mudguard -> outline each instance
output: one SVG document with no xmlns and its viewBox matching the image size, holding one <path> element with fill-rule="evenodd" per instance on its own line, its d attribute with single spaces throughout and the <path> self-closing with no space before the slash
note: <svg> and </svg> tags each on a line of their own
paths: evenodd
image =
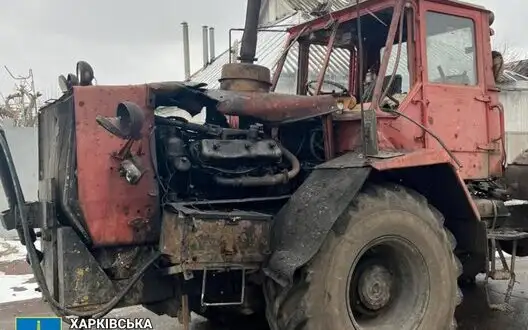
<svg viewBox="0 0 528 330">
<path fill-rule="evenodd" d="M 353 200 L 373 170 L 379 173 L 390 171 L 393 179 L 403 180 L 408 187 L 424 195 L 446 218 L 446 225 L 453 233 L 458 241 L 458 246 L 478 256 L 485 256 L 487 249 L 486 231 L 477 209 L 463 180 L 452 165 L 453 161 L 447 153 L 434 150 L 418 150 L 409 152 L 393 152 L 381 151 L 377 155 L 367 158 L 352 151 L 318 166 L 278 213 L 275 218 L 272 233 L 272 254 L 264 269 L 265 274 L 281 286 L 285 287 L 292 283 L 294 272 L 315 256 L 335 222 Z M 450 198 L 446 198 L 445 191 L 449 191 Z M 485 262 L 485 257 L 478 260 Z M 428 181 L 424 178 L 435 178 Z"/>
<path fill-rule="evenodd" d="M 358 167 L 344 168 L 316 168 L 275 217 L 272 235 L 272 254 L 264 270 L 265 274 L 281 285 L 286 286 L 292 282 L 295 270 L 305 264 L 317 253 L 335 222 L 353 200 L 365 182 L 371 171 L 371 167 L 365 167 L 360 163 Z"/>
</svg>

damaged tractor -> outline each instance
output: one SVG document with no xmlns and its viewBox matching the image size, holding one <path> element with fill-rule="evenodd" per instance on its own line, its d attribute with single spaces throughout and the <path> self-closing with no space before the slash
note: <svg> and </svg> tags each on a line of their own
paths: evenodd
<svg viewBox="0 0 528 330">
<path fill-rule="evenodd" d="M 0 139 L 1 180 L 11 208 L 1 215 L 5 229 L 17 229 L 42 294 L 58 316 L 96 319 L 121 306 L 142 305 L 156 313 L 177 317 L 188 328 L 191 311 L 217 322 L 232 323 L 248 320 L 265 320 L 271 329 L 403 329 L 456 329 L 455 310 L 462 298 L 459 285 L 474 281 L 476 274 L 510 282 L 504 302 L 489 302 L 492 308 L 507 309 L 515 280 L 515 256 L 528 256 L 526 206 L 506 203 L 513 198 L 528 200 L 526 154 L 506 168 L 504 116 L 496 81 L 502 66 L 501 54 L 491 51 L 493 13 L 481 7 L 450 0 L 367 0 L 289 29 L 288 42 L 272 76 L 269 69 L 255 63 L 260 1 L 249 1 L 239 61 L 224 65 L 219 89 L 210 89 L 198 82 L 168 82 L 126 86 L 93 85 L 93 68 L 81 61 L 75 74 L 60 77 L 63 96 L 39 110 L 39 199 L 26 203 L 3 130 Z M 298 67 L 296 95 L 274 93 L 289 54 L 296 50 Z M 195 115 L 206 109 L 205 123 L 194 123 L 181 116 L 158 116 L 156 109 L 171 107 Z M 334 81 L 325 74 L 335 57 L 347 63 L 346 81 Z M 323 50 L 325 64 L 314 73 L 310 53 Z M 505 270 L 495 269 L 497 254 Z M 511 254 L 509 266 L 503 252 Z M 39 239 L 41 252 L 33 243 Z"/>
</svg>

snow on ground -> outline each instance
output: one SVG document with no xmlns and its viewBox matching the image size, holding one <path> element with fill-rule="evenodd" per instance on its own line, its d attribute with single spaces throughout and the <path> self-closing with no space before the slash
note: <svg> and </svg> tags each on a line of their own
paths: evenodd
<svg viewBox="0 0 528 330">
<path fill-rule="evenodd" d="M 18 275 L 6 275 L 0 272 L 0 304 L 10 302 L 25 300 L 39 298 L 42 296 L 40 292 L 34 291 L 38 286 L 34 282 L 32 274 Z"/>
<path fill-rule="evenodd" d="M 25 274 L 9 275 L 0 271 L 0 304 L 10 302 L 39 298 L 41 298 L 41 293 L 34 290 L 38 287 L 34 280 L 33 274 Z M 16 240 L 8 240 L 0 238 L 0 265 L 11 265 L 22 260 L 25 264 L 26 253 L 26 247 Z M 40 245 L 38 240 L 35 245 L 38 249 Z"/>
<path fill-rule="evenodd" d="M 505 205 L 521 205 L 528 204 L 528 201 L 522 200 L 518 200 L 514 199 L 512 200 L 507 201 L 506 200 Z"/>
<path fill-rule="evenodd" d="M 21 244 L 18 240 L 7 240 L 0 237 L 0 262 L 9 262 L 19 260 L 25 260 L 27 252 L 26 247 Z M 36 248 L 40 250 L 40 242 L 37 240 L 35 243 Z"/>
</svg>

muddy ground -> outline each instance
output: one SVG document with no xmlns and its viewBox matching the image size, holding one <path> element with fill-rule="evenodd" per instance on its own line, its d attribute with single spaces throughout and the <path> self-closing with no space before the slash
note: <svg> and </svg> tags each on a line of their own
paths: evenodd
<svg viewBox="0 0 528 330">
<path fill-rule="evenodd" d="M 528 258 L 517 262 L 518 276 L 518 282 L 511 301 L 514 311 L 510 313 L 492 311 L 488 308 L 481 277 L 475 287 L 464 289 L 464 300 L 457 312 L 457 317 L 459 325 L 459 330 L 521 330 L 528 329 Z M 37 298 L 39 294 L 34 292 L 35 283 L 30 274 L 29 268 L 25 261 L 19 258 L 20 254 L 6 258 L 6 254 L 0 253 L 0 297 L 3 295 L 0 305 L 0 330 L 14 330 L 15 317 L 20 316 L 53 316 L 47 305 Z M 151 318 L 155 330 L 183 330 L 177 320 L 166 317 L 157 316 L 139 307 L 133 307 L 116 310 L 110 315 L 114 317 L 137 318 Z M 491 281 L 491 300 L 498 303 L 503 300 L 507 282 L 495 282 Z M 191 330 L 216 330 L 204 319 L 195 316 Z M 11 284 L 6 284 L 6 278 L 19 279 Z M 251 330 L 257 330 L 260 325 L 256 325 Z M 65 325 L 64 329 L 68 329 Z"/>
<path fill-rule="evenodd" d="M 481 282 L 475 289 L 465 290 L 465 301 L 458 310 L 459 330 L 519 330 L 528 329 L 528 282 L 519 285 L 512 299 L 512 304 L 516 310 L 512 313 L 507 313 L 491 311 L 487 308 L 485 297 Z M 48 307 L 38 299 L 0 304 L 0 330 L 14 330 L 14 317 L 19 316 L 53 316 Z M 182 330 L 177 321 L 170 318 L 157 316 L 139 307 L 119 309 L 111 314 L 115 317 L 128 317 L 132 318 L 143 317 L 151 317 L 155 330 Z M 191 330 L 216 330 L 205 320 L 195 316 Z M 492 283 L 492 299 L 497 302 L 503 297 L 504 283 Z M 528 269 L 526 261 L 524 269 Z"/>
</svg>

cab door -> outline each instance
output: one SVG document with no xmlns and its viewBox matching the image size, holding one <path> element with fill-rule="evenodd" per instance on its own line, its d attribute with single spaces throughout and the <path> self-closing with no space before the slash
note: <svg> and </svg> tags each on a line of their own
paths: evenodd
<svg viewBox="0 0 528 330">
<path fill-rule="evenodd" d="M 424 61 L 424 67 L 422 72 L 426 126 L 441 138 L 444 143 L 462 165 L 460 171 L 463 179 L 476 179 L 490 177 L 490 154 L 500 152 L 492 141 L 488 125 L 489 97 L 487 89 L 484 61 L 487 57 L 482 55 L 485 51 L 482 39 L 484 28 L 482 24 L 483 13 L 475 9 L 425 2 L 421 8 L 422 54 Z M 429 136 L 425 145 L 430 148 L 442 148 L 438 142 Z"/>
</svg>

